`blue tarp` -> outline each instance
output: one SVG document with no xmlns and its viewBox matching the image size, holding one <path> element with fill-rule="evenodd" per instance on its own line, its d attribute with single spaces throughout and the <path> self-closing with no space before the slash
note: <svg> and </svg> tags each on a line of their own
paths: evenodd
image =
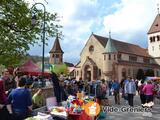
<svg viewBox="0 0 160 120">
<path fill-rule="evenodd" d="M 160 77 L 146 77 L 145 81 L 146 80 L 153 80 L 160 79 Z"/>
</svg>

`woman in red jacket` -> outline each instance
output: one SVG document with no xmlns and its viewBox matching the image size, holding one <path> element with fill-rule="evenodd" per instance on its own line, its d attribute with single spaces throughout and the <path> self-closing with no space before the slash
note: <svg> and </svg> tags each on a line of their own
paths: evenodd
<svg viewBox="0 0 160 120">
<path fill-rule="evenodd" d="M 7 101 L 7 97 L 5 93 L 3 81 L 1 79 L 0 81 L 0 119 L 3 120 L 9 120 L 9 115 L 8 111 L 6 107 Z"/>
</svg>

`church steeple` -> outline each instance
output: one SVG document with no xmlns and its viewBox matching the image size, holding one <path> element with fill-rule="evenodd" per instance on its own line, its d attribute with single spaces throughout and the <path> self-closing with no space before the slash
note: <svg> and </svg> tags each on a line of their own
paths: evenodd
<svg viewBox="0 0 160 120">
<path fill-rule="evenodd" d="M 61 48 L 58 36 L 58 34 L 57 34 L 54 44 L 50 52 L 48 53 L 64 53 Z"/>
<path fill-rule="evenodd" d="M 114 65 L 117 61 L 117 54 L 118 52 L 115 46 L 111 37 L 111 32 L 109 32 L 109 37 L 105 48 L 105 52 L 103 53 L 104 57 L 103 66 L 103 70 L 107 77 L 106 79 L 115 79 L 115 76 L 114 72 L 115 74 L 115 69 L 112 69 L 115 67 L 113 67 Z"/>
<path fill-rule="evenodd" d="M 111 38 L 111 32 L 109 32 L 109 36 L 105 49 L 105 53 L 113 53 L 117 52 L 117 51 L 116 47 L 115 47 L 113 42 Z"/>
<path fill-rule="evenodd" d="M 64 53 L 62 49 L 61 48 L 59 40 L 58 34 L 57 34 L 54 44 L 50 52 L 49 51 L 50 55 L 50 58 L 49 63 L 52 64 L 62 64 L 63 62 L 63 53 Z"/>
</svg>

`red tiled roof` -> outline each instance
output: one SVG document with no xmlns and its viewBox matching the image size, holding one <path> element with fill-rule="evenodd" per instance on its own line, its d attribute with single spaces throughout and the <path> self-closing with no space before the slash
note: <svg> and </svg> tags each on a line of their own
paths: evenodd
<svg viewBox="0 0 160 120">
<path fill-rule="evenodd" d="M 151 27 L 148 32 L 148 34 L 155 33 L 156 32 L 160 32 L 160 14 L 158 14 L 155 19 Z"/>
<path fill-rule="evenodd" d="M 160 66 L 156 64 L 150 64 L 142 63 L 134 62 L 134 67 L 135 66 L 137 66 L 142 67 L 140 66 L 145 67 L 152 68 L 156 68 L 160 69 Z M 123 61 L 119 60 L 118 63 L 118 64 L 125 65 L 131 65 L 132 67 L 133 63 L 133 62 L 127 61 Z"/>
<path fill-rule="evenodd" d="M 147 49 L 145 49 L 137 45 L 132 44 L 116 40 L 112 39 L 113 40 L 113 44 L 114 44 L 118 52 L 128 53 L 129 54 L 133 54 L 141 56 L 150 57 L 150 56 L 147 51 Z M 103 47 L 105 47 L 107 43 L 108 39 L 108 38 L 93 34 L 96 39 L 101 43 Z"/>
</svg>

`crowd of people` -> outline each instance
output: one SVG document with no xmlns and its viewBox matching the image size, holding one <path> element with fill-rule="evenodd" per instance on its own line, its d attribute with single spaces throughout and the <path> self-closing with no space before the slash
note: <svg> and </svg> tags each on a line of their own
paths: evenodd
<svg viewBox="0 0 160 120">
<path fill-rule="evenodd" d="M 134 106 L 134 97 L 137 93 L 140 97 L 140 99 L 143 107 L 152 102 L 153 103 L 155 97 L 159 98 L 160 94 L 160 82 L 158 81 L 152 81 L 150 80 L 146 81 L 142 80 L 140 81 L 132 79 L 134 78 L 128 77 L 120 82 L 117 80 L 109 80 L 107 81 L 103 79 L 102 80 L 90 81 L 79 79 L 81 80 L 76 80 L 75 78 L 69 79 L 60 75 L 59 77 L 54 73 L 51 74 L 49 78 L 42 79 L 42 77 L 35 77 L 28 75 L 16 74 L 11 77 L 8 71 L 6 69 L 0 79 L 0 117 L 4 120 L 21 120 L 27 117 L 32 113 L 32 108 L 42 107 L 42 95 L 41 97 L 42 90 L 41 88 L 45 86 L 53 86 L 53 91 L 57 101 L 58 105 L 62 105 L 61 104 L 62 101 L 66 101 L 69 95 L 70 96 L 71 95 L 76 96 L 77 93 L 82 92 L 89 96 L 93 96 L 98 100 L 105 105 L 105 103 L 109 104 L 108 97 L 109 96 L 113 95 L 115 99 L 115 104 L 121 104 L 121 99 L 125 99 L 127 104 L 131 105 L 129 106 Z M 33 95 L 31 93 L 31 89 L 33 88 L 38 88 L 37 92 Z"/>
<path fill-rule="evenodd" d="M 158 98 L 159 100 L 160 96 L 160 82 L 158 79 L 157 81 L 153 80 L 146 80 L 148 81 L 142 80 L 136 80 L 130 77 L 127 77 L 129 78 L 123 80 L 119 83 L 117 80 L 109 81 L 108 85 L 109 87 L 109 95 L 113 95 L 112 94 L 115 96 L 115 104 L 120 104 L 120 94 L 122 94 L 122 97 L 125 101 L 126 99 L 126 105 L 127 103 L 131 106 L 134 106 L 134 97 L 135 95 L 139 95 L 140 97 L 141 103 L 143 107 L 152 107 L 154 99 Z"/>
<path fill-rule="evenodd" d="M 45 86 L 53 85 L 54 84 L 50 81 L 55 81 L 53 80 L 48 78 L 42 79 L 42 77 L 41 76 L 35 77 L 28 75 L 24 75 L 20 73 L 13 74 L 11 75 L 7 69 L 6 69 L 0 78 L 0 116 L 1 120 L 22 120 L 26 118 L 30 115 L 32 114 L 32 108 L 36 108 L 42 106 L 42 98 L 41 94 L 42 92 L 42 88 Z M 37 90 L 34 95 L 33 93 L 32 95 L 32 88 L 37 88 Z"/>
</svg>

